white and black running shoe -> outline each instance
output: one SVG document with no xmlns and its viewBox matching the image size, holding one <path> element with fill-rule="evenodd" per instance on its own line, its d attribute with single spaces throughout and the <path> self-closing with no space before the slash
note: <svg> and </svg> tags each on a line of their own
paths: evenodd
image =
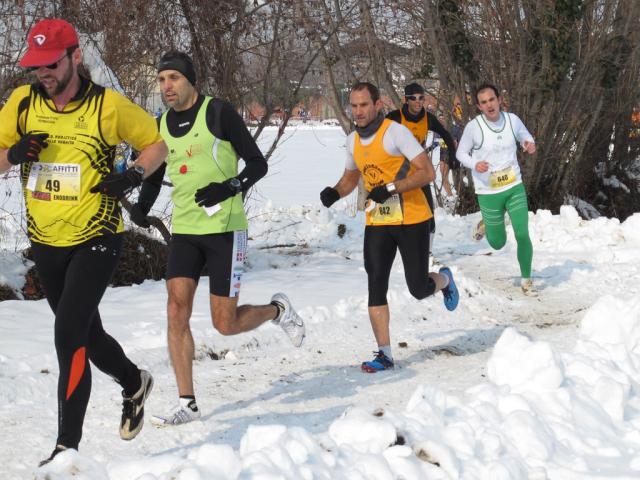
<svg viewBox="0 0 640 480">
<path fill-rule="evenodd" d="M 145 370 L 140 370 L 141 382 L 141 387 L 132 397 L 126 397 L 123 390 L 123 403 L 122 416 L 120 426 L 120 437 L 124 440 L 131 440 L 139 433 L 142 428 L 144 420 L 144 404 L 153 387 L 153 378 L 149 372 Z"/>
<path fill-rule="evenodd" d="M 150 420 L 153 425 L 159 427 L 176 426 L 191 422 L 200 418 L 201 414 L 194 399 L 186 403 L 181 399 L 180 404 L 174 409 L 172 413 L 165 417 L 162 416 L 152 415 Z"/>
<path fill-rule="evenodd" d="M 302 319 L 293 308 L 287 296 L 282 293 L 278 293 L 272 296 L 271 302 L 278 304 L 280 312 L 278 316 L 272 322 L 281 326 L 281 327 L 289 337 L 295 347 L 300 347 L 302 344 L 306 334 L 304 323 Z"/>
</svg>

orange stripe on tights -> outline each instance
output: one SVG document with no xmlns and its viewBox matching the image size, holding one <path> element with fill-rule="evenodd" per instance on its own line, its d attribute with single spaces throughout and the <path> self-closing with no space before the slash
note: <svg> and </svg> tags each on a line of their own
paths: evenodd
<svg viewBox="0 0 640 480">
<path fill-rule="evenodd" d="M 85 356 L 86 349 L 85 347 L 81 347 L 74 352 L 71 365 L 69 378 L 66 397 L 67 401 L 73 393 L 77 387 L 83 375 L 85 369 L 86 355 Z"/>
</svg>

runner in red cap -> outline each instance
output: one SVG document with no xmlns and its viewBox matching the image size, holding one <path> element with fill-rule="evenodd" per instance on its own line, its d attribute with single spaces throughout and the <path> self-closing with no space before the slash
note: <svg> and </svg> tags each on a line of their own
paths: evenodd
<svg viewBox="0 0 640 480">
<path fill-rule="evenodd" d="M 0 113 L 0 173 L 16 166 L 20 168 L 27 211 L 27 231 L 35 264 L 49 304 L 55 316 L 54 337 L 59 368 L 58 389 L 58 435 L 55 448 L 44 464 L 65 449 L 78 449 L 91 388 L 91 363 L 120 383 L 123 393 L 123 407 L 119 431 L 122 439 L 130 440 L 138 434 L 143 425 L 144 403 L 153 385 L 151 374 L 137 367 L 126 355 L 116 340 L 105 332 L 98 306 L 117 264 L 122 246 L 123 223 L 118 198 L 141 182 L 146 170 L 153 171 L 163 161 L 167 151 L 154 119 L 141 108 L 116 92 L 95 84 L 78 72 L 83 59 L 76 31 L 67 21 L 47 18 L 37 23 L 28 34 L 28 49 L 19 64 L 34 73 L 35 83 L 15 88 Z M 140 152 L 134 167 L 122 174 L 112 174 L 116 145 L 125 140 Z"/>
<path fill-rule="evenodd" d="M 65 56 L 69 47 L 79 47 L 78 36 L 73 26 L 66 21 L 61 19 L 45 19 L 37 23 L 30 31 L 28 37 L 28 50 L 18 64 L 22 67 L 33 67 L 48 66 L 57 62 Z"/>
</svg>

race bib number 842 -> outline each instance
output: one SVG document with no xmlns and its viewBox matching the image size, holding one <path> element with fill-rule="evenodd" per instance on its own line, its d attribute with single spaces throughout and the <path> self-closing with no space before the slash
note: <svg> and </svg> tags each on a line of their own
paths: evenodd
<svg viewBox="0 0 640 480">
<path fill-rule="evenodd" d="M 401 223 L 403 220 L 403 215 L 399 195 L 395 194 L 382 204 L 376 204 L 371 213 L 370 219 L 372 224 L 376 225 L 393 224 Z"/>
</svg>

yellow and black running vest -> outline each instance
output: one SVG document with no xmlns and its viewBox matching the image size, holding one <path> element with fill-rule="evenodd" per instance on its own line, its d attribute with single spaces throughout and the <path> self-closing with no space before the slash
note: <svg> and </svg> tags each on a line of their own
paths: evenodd
<svg viewBox="0 0 640 480">
<path fill-rule="evenodd" d="M 18 133 L 48 133 L 48 147 L 42 150 L 39 162 L 22 164 L 21 173 L 27 211 L 27 224 L 28 234 L 32 241 L 55 246 L 72 246 L 99 235 L 122 232 L 123 225 L 118 202 L 114 197 L 90 193 L 89 189 L 96 184 L 111 171 L 116 146 L 106 143 L 102 133 L 101 116 L 106 88 L 90 83 L 82 99 L 73 103 L 73 108 L 59 112 L 31 86 L 29 94 L 22 102 L 18 118 Z"/>
</svg>

